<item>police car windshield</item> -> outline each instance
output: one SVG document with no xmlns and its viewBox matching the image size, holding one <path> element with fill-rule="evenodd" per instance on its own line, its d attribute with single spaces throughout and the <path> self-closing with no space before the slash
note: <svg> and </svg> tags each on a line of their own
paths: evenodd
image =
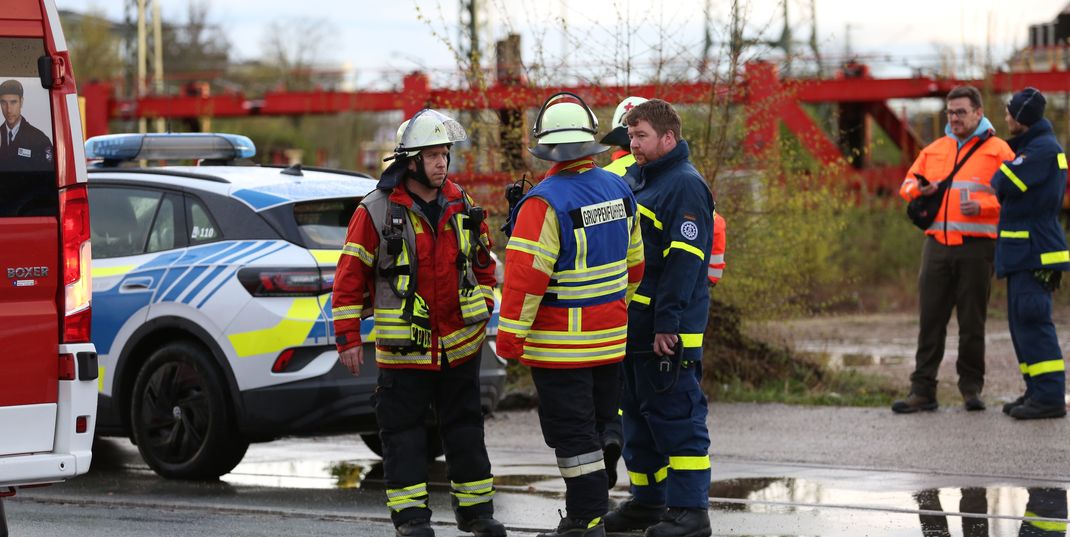
<svg viewBox="0 0 1070 537">
<path fill-rule="evenodd" d="M 351 218 L 359 203 L 360 198 L 349 198 L 345 199 L 323 200 L 295 203 L 293 207 L 294 215 L 301 238 L 304 247 L 312 249 L 340 249 L 344 246 L 346 232 Z"/>
</svg>

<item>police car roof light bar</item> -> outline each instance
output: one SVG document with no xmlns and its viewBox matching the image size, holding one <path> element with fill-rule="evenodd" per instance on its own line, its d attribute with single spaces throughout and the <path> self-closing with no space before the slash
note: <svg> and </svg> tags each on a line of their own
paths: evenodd
<svg viewBox="0 0 1070 537">
<path fill-rule="evenodd" d="M 241 135 L 218 133 L 151 133 L 149 134 L 117 134 L 92 137 L 85 142 L 87 159 L 103 159 L 106 164 L 137 160 L 231 160 L 252 158 L 257 152 L 255 146 L 249 138 Z"/>
</svg>

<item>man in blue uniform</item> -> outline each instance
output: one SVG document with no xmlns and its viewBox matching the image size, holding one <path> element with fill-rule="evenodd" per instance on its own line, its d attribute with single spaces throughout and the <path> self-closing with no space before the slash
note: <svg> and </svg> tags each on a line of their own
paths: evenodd
<svg viewBox="0 0 1070 537">
<path fill-rule="evenodd" d="M 630 480 L 632 497 L 605 516 L 606 532 L 646 530 L 646 537 L 704 537 L 712 534 L 707 509 L 710 477 L 709 438 L 706 422 L 707 401 L 701 389 L 702 336 L 706 326 L 709 306 L 707 274 L 714 206 L 712 195 L 703 177 L 689 161 L 688 143 L 681 138 L 679 116 L 669 103 L 655 98 L 633 107 L 625 117 L 637 166 L 629 167 L 626 179 L 636 193 L 647 269 L 629 307 L 627 355 L 623 364 L 625 387 L 621 398 L 624 438 L 623 455 Z"/>
<path fill-rule="evenodd" d="M 1045 98 L 1037 89 L 1029 87 L 1015 94 L 1008 105 L 1006 121 L 1014 137 L 1007 142 L 1016 155 L 1014 159 L 1004 163 L 994 175 L 991 183 L 1001 205 L 995 261 L 997 277 L 1008 279 L 1008 317 L 1013 343 L 1026 386 L 1025 394 L 1004 406 L 1003 411 L 1016 419 L 1056 418 L 1065 416 L 1065 367 L 1052 318 L 1052 293 L 1059 285 L 1062 272 L 1070 269 L 1070 253 L 1058 219 L 1067 179 L 1067 158 L 1055 137 L 1051 123 L 1044 118 Z"/>
</svg>

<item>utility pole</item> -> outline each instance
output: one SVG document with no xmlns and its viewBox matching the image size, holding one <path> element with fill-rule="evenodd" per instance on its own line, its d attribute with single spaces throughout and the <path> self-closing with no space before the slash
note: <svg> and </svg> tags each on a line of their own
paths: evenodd
<svg viewBox="0 0 1070 537">
<path fill-rule="evenodd" d="M 711 0 L 704 0 L 704 41 L 703 52 L 699 70 L 700 76 L 705 76 L 709 68 L 710 58 L 713 44 L 712 25 Z"/>
<path fill-rule="evenodd" d="M 459 0 L 460 6 L 460 23 L 461 33 L 460 40 L 462 52 L 469 64 L 469 81 L 473 84 L 480 67 L 479 51 L 480 47 L 479 39 L 480 27 L 482 23 L 479 11 L 479 0 Z"/>
<path fill-rule="evenodd" d="M 154 93 L 161 96 L 164 92 L 163 69 L 163 60 L 162 47 L 163 43 L 162 22 L 160 14 L 160 0 L 152 0 L 152 14 L 153 64 Z M 156 132 L 165 132 L 165 122 L 164 118 L 156 118 Z"/>
<path fill-rule="evenodd" d="M 781 0 L 783 20 L 783 29 L 778 44 L 785 54 L 784 75 L 788 77 L 792 77 L 793 45 L 793 39 L 789 17 L 789 13 L 788 0 Z"/>
<path fill-rule="evenodd" d="M 148 5 L 148 0 L 132 0 L 127 4 L 127 20 L 128 24 L 132 23 L 130 10 L 136 11 L 136 43 L 134 47 L 136 58 L 134 88 L 136 98 L 145 97 L 149 92 L 149 40 L 152 39 L 152 88 L 154 93 L 162 94 L 164 90 L 163 79 L 163 36 L 159 0 L 151 0 L 152 4 Z M 145 134 L 148 130 L 148 124 L 146 118 L 138 118 L 138 131 Z M 155 123 L 155 130 L 162 133 L 165 129 L 165 123 L 162 118 L 158 118 Z M 148 20 L 151 15 L 151 34 Z M 128 54 L 130 48 L 128 44 Z"/>
<path fill-rule="evenodd" d="M 137 61 L 136 98 L 142 98 L 146 93 L 147 58 L 146 54 L 147 44 L 146 19 L 145 9 L 146 7 L 146 0 L 137 0 Z M 138 133 L 147 133 L 147 122 L 146 118 L 142 117 L 138 119 Z"/>
<path fill-rule="evenodd" d="M 816 0 L 810 0 L 810 20 L 811 32 L 809 41 L 809 45 L 816 64 L 816 73 L 819 78 L 824 77 L 824 72 L 821 54 L 819 48 L 817 26 L 817 15 Z"/>
</svg>

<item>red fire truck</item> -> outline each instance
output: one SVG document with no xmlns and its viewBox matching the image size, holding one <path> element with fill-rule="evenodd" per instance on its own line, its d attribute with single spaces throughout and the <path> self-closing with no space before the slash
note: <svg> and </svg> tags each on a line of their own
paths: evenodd
<svg viewBox="0 0 1070 537">
<path fill-rule="evenodd" d="M 13 495 L 19 487 L 60 482 L 88 471 L 96 412 L 98 371 L 95 350 L 90 341 L 91 290 L 89 213 L 81 115 L 68 52 L 54 0 L 4 0 L 0 15 L 0 147 L 0 343 L 4 349 L 0 354 L 0 498 Z M 3 506 L 0 502 L 0 536 L 7 535 Z"/>
</svg>

